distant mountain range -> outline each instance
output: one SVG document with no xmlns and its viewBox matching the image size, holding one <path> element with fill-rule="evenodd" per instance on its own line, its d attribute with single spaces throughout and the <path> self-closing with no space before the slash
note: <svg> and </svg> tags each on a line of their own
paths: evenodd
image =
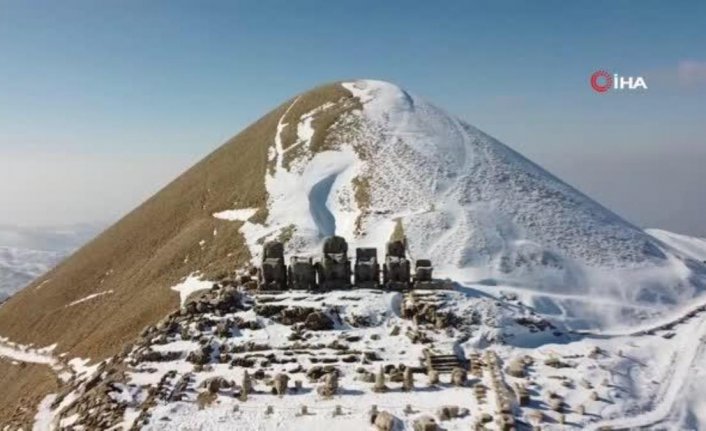
<svg viewBox="0 0 706 431">
<path fill-rule="evenodd" d="M 11 295 L 53 267 L 69 254 L 93 237 L 99 228 L 95 225 L 82 224 L 77 225 L 54 227 L 22 227 L 6 225 L 0 225 L 0 301 L 4 301 Z"/>
<path fill-rule="evenodd" d="M 6 247 L 0 247 L 0 302 L 6 299 L 12 294 L 26 285 L 34 279 L 47 271 L 58 263 L 64 257 L 66 253 L 57 251 L 46 251 Z"/>
</svg>

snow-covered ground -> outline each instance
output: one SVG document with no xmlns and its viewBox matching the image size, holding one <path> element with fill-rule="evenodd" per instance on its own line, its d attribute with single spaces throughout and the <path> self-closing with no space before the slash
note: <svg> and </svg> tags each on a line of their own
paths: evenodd
<svg viewBox="0 0 706 431">
<path fill-rule="evenodd" d="M 470 410 L 468 415 L 441 423 L 446 430 L 468 430 L 486 413 L 497 419 L 500 415 L 496 394 L 508 394 L 516 424 L 540 424 L 547 430 L 616 428 L 640 426 L 669 429 L 681 426 L 703 429 L 703 390 L 699 385 L 704 376 L 703 357 L 706 346 L 706 311 L 702 310 L 666 328 L 662 327 L 640 334 L 579 334 L 567 332 L 560 321 L 547 321 L 501 285 L 493 296 L 484 294 L 476 285 L 457 285 L 453 290 L 416 292 L 417 298 L 437 305 L 439 311 L 452 313 L 458 320 L 446 329 L 414 321 L 401 313 L 402 304 L 411 297 L 403 293 L 367 289 L 318 293 L 296 291 L 253 296 L 245 310 L 216 314 L 208 312 L 186 320 L 177 331 L 153 332 L 123 360 L 128 369 L 124 380 L 110 384 L 112 402 L 123 407 L 121 423 L 128 429 L 146 408 L 150 414 L 140 419 L 142 429 L 167 430 L 191 429 L 296 430 L 330 428 L 346 430 L 371 429 L 368 420 L 372 407 L 388 411 L 398 418 L 398 430 L 411 430 L 415 419 L 422 415 L 438 416 L 439 406 L 457 406 Z M 475 352 L 484 364 L 481 375 L 470 374 L 466 386 L 453 386 L 448 373 L 442 373 L 439 384 L 429 384 L 422 361 L 426 348 L 442 353 L 452 352 L 469 360 Z M 308 331 L 296 342 L 295 327 L 266 312 L 268 306 L 286 308 L 309 307 L 324 311 L 336 322 L 331 330 Z M 386 374 L 387 393 L 374 392 L 372 382 L 363 376 L 377 373 L 381 366 L 421 367 L 414 377 L 414 390 L 404 391 L 400 382 Z M 309 378 L 312 369 L 329 365 L 340 371 L 339 392 L 330 398 L 316 392 L 322 380 Z M 79 415 L 70 411 L 58 417 L 59 409 L 48 409 L 44 403 L 37 416 L 37 424 L 56 423 L 81 429 Z M 285 372 L 290 378 L 288 393 L 281 397 L 274 395 L 268 379 Z M 221 388 L 204 404 L 207 382 L 217 377 L 236 384 L 236 388 Z M 206 364 L 197 368 L 189 356 L 207 344 L 214 348 Z M 253 379 L 254 391 L 243 401 L 237 394 L 246 370 Z M 525 377 L 516 377 L 507 372 L 510 363 L 525 357 Z M 494 383 L 488 353 L 496 353 L 503 384 Z M 217 324 L 228 321 L 257 322 L 257 328 L 242 324 L 222 334 Z M 528 388 L 529 403 L 520 406 L 514 392 L 518 385 Z M 485 399 L 475 397 L 475 387 L 480 383 L 489 389 Z M 406 334 L 420 330 L 428 340 L 420 343 Z M 48 355 L 30 352 L 32 361 L 47 361 Z M 145 355 L 153 351 L 170 356 L 167 360 Z M 251 365 L 234 365 L 236 361 L 250 358 Z M 80 386 L 68 399 L 80 399 Z M 494 420 L 485 429 L 502 429 Z M 294 380 L 302 381 L 302 389 L 296 392 Z M 558 411 L 551 408 L 552 400 L 559 400 Z"/>
<path fill-rule="evenodd" d="M 688 236 L 658 229 L 647 229 L 646 232 L 678 251 L 685 257 L 699 261 L 706 262 L 706 239 Z"/>
</svg>

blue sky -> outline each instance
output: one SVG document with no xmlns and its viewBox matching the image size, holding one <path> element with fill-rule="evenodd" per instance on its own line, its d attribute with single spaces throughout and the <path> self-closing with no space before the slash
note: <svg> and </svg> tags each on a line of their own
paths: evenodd
<svg viewBox="0 0 706 431">
<path fill-rule="evenodd" d="M 693 200 L 706 199 L 692 184 L 706 179 L 706 175 L 681 178 L 667 188 L 663 183 L 645 184 L 646 179 L 675 175 L 650 175 L 647 165 L 660 168 L 665 157 L 672 157 L 673 173 L 691 172 L 694 161 L 706 159 L 706 2 L 624 1 L 591 1 L 409 2 L 253 1 L 249 2 L 137 1 L 0 1 L 0 157 L 20 171 L 36 169 L 32 158 L 46 158 L 42 180 L 59 182 L 66 159 L 74 171 L 79 163 L 113 163 L 114 173 L 76 178 L 66 189 L 88 182 L 103 185 L 123 197 L 83 215 L 111 219 L 124 212 L 174 175 L 288 97 L 321 83 L 346 78 L 364 77 L 391 80 L 441 106 L 507 143 L 630 219 L 641 224 L 672 223 L 676 214 L 650 208 L 650 194 L 635 197 L 647 206 L 632 209 L 622 203 L 624 193 L 639 193 L 646 187 L 666 187 L 665 194 L 689 193 L 689 202 L 668 202 L 684 220 L 669 227 L 693 232 L 699 228 Z M 648 92 L 598 95 L 588 85 L 589 74 L 598 69 L 647 78 Z M 5 179 L 0 171 L 0 180 L 16 185 L 0 187 L 0 197 L 24 209 L 22 197 L 43 184 L 41 180 L 28 181 L 21 173 Z M 144 174 L 144 187 L 128 197 L 117 179 L 124 170 L 133 170 L 137 178 Z M 0 223 L 29 218 L 20 208 Z M 148 172 L 155 159 L 172 168 L 159 167 L 160 173 Z M 55 221 L 86 221 L 70 212 Z M 52 222 L 43 215 L 36 223 Z"/>
</svg>

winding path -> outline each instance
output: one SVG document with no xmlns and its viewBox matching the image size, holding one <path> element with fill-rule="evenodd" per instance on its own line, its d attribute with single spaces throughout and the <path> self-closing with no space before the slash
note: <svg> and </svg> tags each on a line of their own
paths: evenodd
<svg viewBox="0 0 706 431">
<path fill-rule="evenodd" d="M 600 421 L 587 427 L 588 430 L 596 430 L 605 428 L 616 429 L 629 429 L 654 425 L 666 419 L 670 414 L 683 391 L 688 385 L 692 368 L 706 352 L 706 317 L 701 317 L 696 329 L 688 339 L 694 341 L 689 343 L 683 343 L 675 349 L 676 360 L 671 364 L 668 374 L 670 378 L 661 388 L 656 405 L 651 410 L 635 416 Z"/>
</svg>

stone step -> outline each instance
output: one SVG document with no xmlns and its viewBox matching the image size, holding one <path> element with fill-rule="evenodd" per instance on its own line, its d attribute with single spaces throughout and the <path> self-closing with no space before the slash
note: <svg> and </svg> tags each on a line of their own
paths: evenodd
<svg viewBox="0 0 706 431">
<path fill-rule="evenodd" d="M 432 369 L 438 372 L 450 372 L 457 368 L 460 368 L 460 365 L 457 364 L 457 365 L 450 366 L 452 365 L 440 366 L 434 366 L 430 369 Z"/>
<path fill-rule="evenodd" d="M 455 367 L 462 367 L 462 364 L 458 362 L 444 362 L 442 363 L 432 363 L 430 364 L 432 368 L 442 367 L 446 367 L 450 366 Z"/>
<path fill-rule="evenodd" d="M 451 363 L 455 364 L 457 363 L 461 363 L 461 361 L 455 360 L 442 360 L 434 361 L 436 360 L 431 360 L 430 363 L 435 364 L 442 364 Z"/>
</svg>

